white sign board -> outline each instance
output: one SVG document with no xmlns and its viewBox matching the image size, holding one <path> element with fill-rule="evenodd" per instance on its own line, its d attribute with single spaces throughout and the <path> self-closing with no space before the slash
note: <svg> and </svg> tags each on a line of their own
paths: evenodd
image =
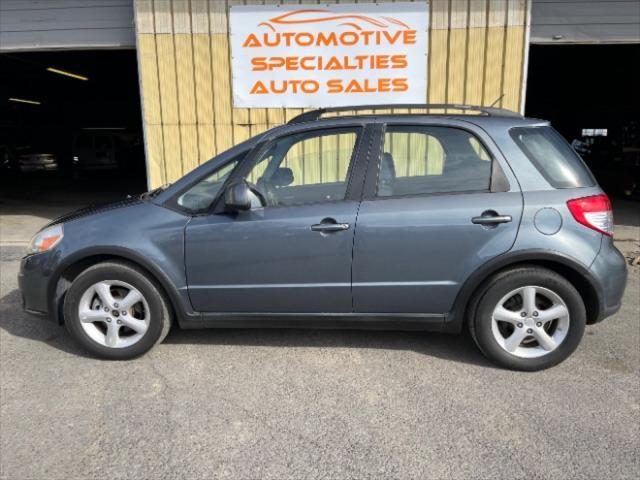
<svg viewBox="0 0 640 480">
<path fill-rule="evenodd" d="M 427 54 L 428 2 L 386 3 L 280 5 L 265 6 L 253 5 L 231 7 L 230 14 L 234 107 L 317 107 L 390 103 L 425 103 L 427 86 Z"/>
</svg>

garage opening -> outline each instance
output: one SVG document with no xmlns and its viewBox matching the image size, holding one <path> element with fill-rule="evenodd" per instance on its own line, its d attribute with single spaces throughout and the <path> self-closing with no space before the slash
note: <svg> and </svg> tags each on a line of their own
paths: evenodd
<svg viewBox="0 0 640 480">
<path fill-rule="evenodd" d="M 146 175 L 141 118 L 139 85 L 135 50 L 115 50 L 111 51 L 83 51 L 6 53 L 0 54 L 0 179 L 1 184 L 0 203 L 12 210 L 49 217 L 76 207 L 114 200 L 146 190 Z"/>
<path fill-rule="evenodd" d="M 528 75 L 526 105 L 526 116 L 549 119 L 555 128 L 570 142 L 586 161 L 609 196 L 640 199 L 640 90 L 640 44 L 624 45 L 531 45 Z"/>
</svg>

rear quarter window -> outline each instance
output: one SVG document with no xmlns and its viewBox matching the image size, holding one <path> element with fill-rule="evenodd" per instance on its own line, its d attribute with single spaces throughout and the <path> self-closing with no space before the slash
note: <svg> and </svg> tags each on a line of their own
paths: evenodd
<svg viewBox="0 0 640 480">
<path fill-rule="evenodd" d="M 510 135 L 523 152 L 537 169 L 550 184 L 553 188 L 577 188 L 595 186 L 595 181 L 591 173 L 582 160 L 569 144 L 552 127 L 517 127 L 510 130 Z"/>
</svg>

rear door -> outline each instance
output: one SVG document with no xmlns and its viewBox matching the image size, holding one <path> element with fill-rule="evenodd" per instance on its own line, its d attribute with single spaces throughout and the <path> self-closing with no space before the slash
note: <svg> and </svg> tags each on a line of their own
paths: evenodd
<svg viewBox="0 0 640 480">
<path fill-rule="evenodd" d="M 466 122 L 444 124 L 379 125 L 378 145 L 372 148 L 375 154 L 369 163 L 363 201 L 360 207 L 354 245 L 353 276 L 354 311 L 361 313 L 443 314 L 449 312 L 456 296 L 465 280 L 479 265 L 509 250 L 515 241 L 523 205 L 521 193 L 515 180 L 496 147 L 483 131 Z"/>
</svg>

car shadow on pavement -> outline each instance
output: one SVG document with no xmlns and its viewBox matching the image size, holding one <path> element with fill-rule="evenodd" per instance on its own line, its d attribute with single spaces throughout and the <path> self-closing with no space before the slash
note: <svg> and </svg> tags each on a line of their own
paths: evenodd
<svg viewBox="0 0 640 480">
<path fill-rule="evenodd" d="M 15 289 L 0 300 L 0 328 L 11 335 L 41 342 L 50 346 L 71 354 L 89 357 L 89 354 L 83 350 L 80 346 L 76 345 L 63 326 L 42 318 L 28 314 L 22 310 L 19 290 Z"/>
<path fill-rule="evenodd" d="M 276 328 L 254 329 L 219 329 L 185 330 L 174 328 L 167 337 L 164 343 L 171 344 L 197 344 L 233 346 L 237 345 L 248 346 L 285 348 L 290 347 L 399 350 L 410 351 L 427 356 L 481 366 L 495 368 L 480 353 L 467 331 L 460 335 L 415 331 L 356 330 L 338 329 L 280 329 Z"/>
<path fill-rule="evenodd" d="M 424 355 L 449 360 L 483 366 L 492 366 L 480 353 L 468 334 L 454 335 L 415 331 L 411 332 L 399 331 L 276 329 L 217 329 L 183 330 L 175 325 L 163 343 L 172 344 L 279 347 L 284 348 L 291 347 L 399 350 L 411 351 Z M 64 327 L 53 322 L 27 314 L 22 310 L 19 291 L 15 289 L 0 300 L 0 328 L 11 335 L 41 342 L 49 346 L 71 354 L 87 357 L 92 356 L 75 343 Z"/>
</svg>

